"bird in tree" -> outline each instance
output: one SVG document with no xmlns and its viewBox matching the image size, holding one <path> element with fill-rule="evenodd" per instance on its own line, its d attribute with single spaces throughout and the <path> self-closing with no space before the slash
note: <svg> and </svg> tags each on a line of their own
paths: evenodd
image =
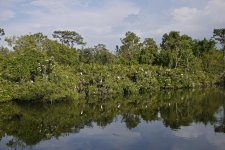
<svg viewBox="0 0 225 150">
<path fill-rule="evenodd" d="M 4 36 L 5 34 L 4 29 L 0 28 L 0 36 Z M 1 37 L 0 39 L 1 41 Z"/>
<path fill-rule="evenodd" d="M 54 31 L 53 35 L 52 33 L 53 38 L 59 39 L 61 43 L 68 46 L 72 48 L 74 47 L 74 44 L 81 45 L 81 46 L 85 46 L 86 44 L 86 43 L 81 35 L 74 31 Z"/>
<path fill-rule="evenodd" d="M 221 44 L 223 49 L 223 57 L 225 62 L 225 28 L 220 28 L 222 29 L 214 29 L 213 34 L 213 38 Z"/>
</svg>

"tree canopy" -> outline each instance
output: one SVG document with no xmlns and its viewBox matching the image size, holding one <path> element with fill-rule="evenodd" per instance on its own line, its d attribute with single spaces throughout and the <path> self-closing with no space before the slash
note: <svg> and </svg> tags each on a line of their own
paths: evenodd
<svg viewBox="0 0 225 150">
<path fill-rule="evenodd" d="M 74 31 L 54 31 L 53 37 L 58 40 L 52 40 L 42 33 L 38 33 L 19 36 L 6 37 L 5 40 L 10 47 L 0 47 L 0 101 L 18 100 L 25 101 L 36 100 L 49 102 L 70 99 L 75 99 L 81 96 L 89 97 L 91 95 L 96 95 L 104 97 L 119 93 L 125 96 L 133 93 L 137 93 L 141 94 L 161 89 L 172 89 L 216 86 L 225 84 L 224 73 L 223 52 L 216 47 L 216 40 L 223 44 L 223 30 L 214 30 L 214 39 L 208 39 L 198 40 L 177 31 L 172 31 L 163 35 L 161 44 L 157 45 L 156 41 L 152 38 L 148 37 L 142 40 L 135 32 L 128 31 L 121 40 L 121 45 L 116 47 L 116 52 L 109 50 L 106 45 L 100 44 L 90 47 L 84 47 L 85 43 L 83 37 Z M 74 47 L 75 44 L 82 47 Z"/>
<path fill-rule="evenodd" d="M 118 52 L 119 57 L 120 56 L 123 63 L 128 64 L 137 63 L 138 60 L 137 59 L 138 54 L 140 51 L 140 45 L 141 47 L 140 41 L 140 37 L 139 37 L 134 33 L 129 31 L 129 32 L 126 33 L 124 38 L 121 39 L 121 42 L 122 44 Z"/>
<path fill-rule="evenodd" d="M 224 60 L 225 62 L 225 28 L 220 28 L 222 29 L 214 29 L 213 34 L 213 38 L 220 43 L 223 49 L 223 54 Z"/>
<path fill-rule="evenodd" d="M 59 39 L 59 41 L 63 44 L 71 47 L 72 48 L 73 48 L 75 44 L 84 46 L 85 44 L 86 46 L 86 43 L 81 35 L 74 31 L 54 31 L 53 35 L 52 33 L 53 38 Z"/>
<path fill-rule="evenodd" d="M 169 67 L 176 68 L 179 66 L 188 67 L 190 62 L 193 58 L 194 57 L 192 49 L 192 38 L 187 35 L 180 35 L 180 33 L 176 31 L 171 31 L 168 35 L 167 33 L 163 35 L 161 46 L 162 50 L 161 53 L 161 60 L 160 60 L 162 64 Z"/>
<path fill-rule="evenodd" d="M 5 34 L 4 29 L 0 28 L 0 36 L 6 35 Z M 1 41 L 1 37 L 0 39 Z"/>
</svg>

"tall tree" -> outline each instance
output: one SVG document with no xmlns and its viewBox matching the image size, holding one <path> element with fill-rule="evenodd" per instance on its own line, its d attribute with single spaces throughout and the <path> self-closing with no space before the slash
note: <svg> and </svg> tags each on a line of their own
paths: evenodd
<svg viewBox="0 0 225 150">
<path fill-rule="evenodd" d="M 54 31 L 53 35 L 52 33 L 53 38 L 59 39 L 62 44 L 69 46 L 72 48 L 73 48 L 75 44 L 83 46 L 87 44 L 86 43 L 81 35 L 74 31 Z"/>
<path fill-rule="evenodd" d="M 98 45 L 94 47 L 95 55 L 95 62 L 98 63 L 105 65 L 105 64 L 109 64 L 113 62 L 113 54 L 109 52 L 109 51 L 104 44 L 98 44 Z"/>
<path fill-rule="evenodd" d="M 216 50 L 216 43 L 215 41 L 211 39 L 209 40 L 205 38 L 202 40 L 193 40 L 193 52 L 196 57 L 202 57 L 203 54 L 210 51 L 215 50 Z"/>
<path fill-rule="evenodd" d="M 94 48 L 85 48 L 83 49 L 79 49 L 78 51 L 79 53 L 79 57 L 80 61 L 88 64 L 94 63 L 95 52 Z"/>
<path fill-rule="evenodd" d="M 4 36 L 5 34 L 4 29 L 0 28 L 0 36 Z M 1 37 L 0 39 L 1 41 Z"/>
<path fill-rule="evenodd" d="M 202 62 L 202 66 L 204 71 L 212 73 L 219 74 L 224 71 L 223 64 L 223 55 L 221 51 L 217 50 L 212 50 L 214 51 L 210 51 L 205 53 L 204 52 L 201 58 Z"/>
<path fill-rule="evenodd" d="M 57 41 L 48 39 L 45 43 L 44 45 L 44 49 L 45 49 L 48 56 L 48 57 L 52 57 L 53 56 L 55 61 L 59 63 L 60 64 L 69 66 L 67 65 L 70 65 L 75 66 L 79 64 L 79 56 L 78 52 L 72 49 L 71 48 L 64 45 L 62 45 L 59 43 Z"/>
<path fill-rule="evenodd" d="M 161 55 L 161 61 L 162 61 L 164 65 L 169 66 L 167 67 L 177 68 L 178 66 L 189 67 L 190 59 L 194 58 L 193 57 L 192 46 L 192 38 L 186 35 L 180 35 L 180 33 L 176 31 L 172 31 L 168 34 L 164 34 L 162 39 L 161 48 L 162 48 Z"/>
<path fill-rule="evenodd" d="M 10 37 L 8 37 L 4 40 L 8 43 L 8 45 L 14 48 L 14 50 L 23 50 L 36 49 L 43 50 L 43 44 L 44 46 L 46 39 L 47 41 L 47 36 L 46 36 L 41 33 L 37 33 L 29 35 L 25 35 L 18 37 L 14 36 Z"/>
<path fill-rule="evenodd" d="M 121 57 L 123 62 L 127 64 L 136 63 L 138 62 L 138 54 L 140 51 L 140 38 L 134 33 L 129 31 L 125 34 L 125 38 L 121 39 L 121 42 L 122 44 L 120 48 L 118 53 L 120 57 Z"/>
<path fill-rule="evenodd" d="M 150 38 L 146 38 L 142 44 L 140 53 L 138 58 L 139 64 L 152 64 L 154 61 L 156 57 L 158 52 L 158 48 L 156 42 L 155 43 L 154 39 Z"/>
<path fill-rule="evenodd" d="M 223 58 L 225 62 L 225 28 L 220 28 L 222 29 L 214 29 L 213 34 L 213 38 L 221 44 L 223 49 Z"/>
<path fill-rule="evenodd" d="M 165 54 L 165 56 L 163 56 L 168 58 L 167 62 L 165 62 L 165 66 L 166 65 L 170 67 L 174 67 L 176 68 L 178 62 L 179 52 L 180 35 L 179 32 L 173 31 L 171 31 L 168 35 L 167 33 L 163 35 L 161 46 L 162 50 L 161 54 Z M 162 60 L 163 61 L 165 61 L 164 57 Z"/>
</svg>

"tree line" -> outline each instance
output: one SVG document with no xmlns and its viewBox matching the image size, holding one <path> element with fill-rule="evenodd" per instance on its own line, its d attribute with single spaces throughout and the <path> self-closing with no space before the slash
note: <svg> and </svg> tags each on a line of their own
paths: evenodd
<svg viewBox="0 0 225 150">
<path fill-rule="evenodd" d="M 61 50 L 66 49 L 74 49 L 78 58 L 79 62 L 87 63 L 88 64 L 92 63 L 107 64 L 116 63 L 129 65 L 136 64 L 142 64 L 157 65 L 170 68 L 174 68 L 181 67 L 189 69 L 194 67 L 201 66 L 206 70 L 210 71 L 211 67 L 210 65 L 216 64 L 217 66 L 223 65 L 225 58 L 225 29 L 224 28 L 220 29 L 214 29 L 212 38 L 210 39 L 197 40 L 187 35 L 183 35 L 176 31 L 172 31 L 163 35 L 161 44 L 158 46 L 153 38 L 147 38 L 142 42 L 138 36 L 134 33 L 129 31 L 126 33 L 124 38 L 121 38 L 121 46 L 117 45 L 114 53 L 106 48 L 106 45 L 102 44 L 99 44 L 93 47 L 84 48 L 86 44 L 82 36 L 78 33 L 74 31 L 55 31 L 52 35 L 55 40 L 59 43 L 61 43 Z M 51 40 L 46 36 L 41 33 L 37 33 L 32 35 L 26 35 L 18 37 L 15 36 L 11 37 L 6 37 L 5 40 L 10 47 L 11 45 L 15 51 L 19 48 L 32 46 L 35 47 L 44 48 L 46 41 L 50 45 L 56 41 Z M 4 29 L 0 28 L 0 37 L 5 35 Z M 216 42 L 221 45 L 222 49 L 220 50 L 216 48 Z M 7 48 L 2 47 L 2 51 L 8 51 Z M 82 48 L 76 48 L 75 45 L 81 46 Z M 75 59 L 70 61 L 76 61 Z"/>
<path fill-rule="evenodd" d="M 214 29 L 211 39 L 204 38 L 203 40 L 198 40 L 177 31 L 172 31 L 163 35 L 162 40 L 159 46 L 153 38 L 145 38 L 143 41 L 133 32 L 128 31 L 121 40 L 121 45 L 116 47 L 115 51 L 108 50 L 104 44 L 99 44 L 93 47 L 86 47 L 86 43 L 83 37 L 78 33 L 74 31 L 54 31 L 52 35 L 52 40 L 42 33 L 38 33 L 26 35 L 6 37 L 4 39 L 8 45 L 0 47 L 0 86 L 3 88 L 0 91 L 0 98 L 5 99 L 42 99 L 51 100 L 72 97 L 76 97 L 82 93 L 87 96 L 91 94 L 95 94 L 106 95 L 110 93 L 118 93 L 128 94 L 134 91 L 145 92 L 160 88 L 185 88 L 214 85 L 219 83 L 220 85 L 225 84 L 225 28 Z M 0 36 L 2 41 L 5 34 L 4 29 L 0 28 Z M 221 49 L 218 48 L 217 43 L 221 45 Z"/>
</svg>

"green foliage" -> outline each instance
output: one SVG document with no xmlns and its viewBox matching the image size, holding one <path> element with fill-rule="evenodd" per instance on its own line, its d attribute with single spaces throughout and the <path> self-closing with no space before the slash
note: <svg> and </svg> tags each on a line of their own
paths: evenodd
<svg viewBox="0 0 225 150">
<path fill-rule="evenodd" d="M 193 43 L 193 52 L 196 57 L 202 57 L 203 54 L 208 52 L 211 51 L 216 50 L 216 42 L 213 40 L 212 39 L 208 40 L 205 38 L 202 40 L 194 40 Z"/>
<path fill-rule="evenodd" d="M 0 70 L 2 70 L 2 66 L 3 68 L 2 63 L 6 60 L 7 60 L 8 55 L 9 57 L 10 52 L 8 48 L 0 47 L 0 61 L 1 67 L 0 65 Z"/>
<path fill-rule="evenodd" d="M 109 52 L 109 50 L 107 50 L 105 45 L 101 44 L 98 44 L 98 45 L 94 47 L 95 54 L 94 56 L 95 60 L 93 60 L 97 63 L 104 65 L 113 63 L 113 61 L 114 57 L 112 53 Z"/>
<path fill-rule="evenodd" d="M 121 39 L 122 45 L 119 50 L 118 53 L 119 57 L 121 58 L 121 62 L 125 64 L 137 64 L 138 62 L 138 55 L 140 51 L 140 38 L 134 33 L 129 31 L 125 34 L 125 38 Z"/>
<path fill-rule="evenodd" d="M 30 80 L 34 81 L 35 77 L 39 75 L 39 71 L 38 70 L 39 64 L 43 62 L 44 60 L 44 56 L 40 51 L 34 50 L 25 50 L 22 54 L 15 52 L 16 53 L 12 56 L 9 56 L 7 60 L 3 63 L 3 66 L 1 72 L 3 78 L 13 82 L 23 82 L 30 81 Z"/>
<path fill-rule="evenodd" d="M 225 67 L 225 28 L 220 28 L 222 29 L 214 29 L 213 34 L 213 38 L 221 44 L 223 52 L 223 60 L 224 62 L 223 63 Z"/>
<path fill-rule="evenodd" d="M 219 43 L 223 46 L 225 46 L 225 28 L 220 28 L 222 29 L 214 29 L 213 34 L 213 38 L 219 42 L 221 42 Z"/>
<path fill-rule="evenodd" d="M 79 52 L 79 59 L 81 62 L 89 64 L 94 63 L 94 61 L 95 57 L 94 59 L 95 52 L 93 48 L 83 48 L 85 49 L 80 49 Z"/>
<path fill-rule="evenodd" d="M 13 96 L 14 90 L 14 84 L 8 81 L 3 79 L 0 77 L 0 103 L 3 102 L 11 101 Z"/>
<path fill-rule="evenodd" d="M 81 49 L 79 50 L 80 60 L 81 62 L 89 64 L 94 63 L 100 64 L 103 65 L 109 64 L 113 63 L 115 56 L 111 53 L 110 53 L 108 49 L 106 49 L 106 46 L 102 44 L 98 44 L 97 46 L 94 46 L 94 48 L 87 48 Z"/>
<path fill-rule="evenodd" d="M 155 41 L 153 40 L 155 39 L 150 38 L 146 38 L 142 44 L 141 52 L 140 52 L 138 60 L 139 64 L 153 64 L 153 62 L 155 62 L 156 57 L 158 53 L 158 48 Z"/>
<path fill-rule="evenodd" d="M 53 36 L 52 34 L 53 38 L 59 39 L 62 44 L 69 46 L 72 48 L 74 47 L 74 44 L 80 45 L 84 45 L 83 46 L 87 44 L 84 41 L 83 37 L 81 35 L 74 31 L 54 31 Z"/>
<path fill-rule="evenodd" d="M 164 34 L 160 50 L 159 50 L 155 41 L 151 38 L 146 38 L 142 43 L 138 36 L 132 32 L 127 32 L 125 36 L 121 41 L 122 43 L 121 48 L 117 47 L 117 54 L 115 55 L 108 50 L 105 45 L 99 44 L 93 47 L 77 49 L 73 48 L 73 44 L 82 44 L 83 39 L 78 34 L 68 31 L 59 31 L 54 33 L 55 38 L 59 38 L 62 43 L 48 39 L 45 35 L 39 33 L 17 37 L 11 37 L 5 39 L 14 50 L 9 50 L 5 47 L 0 48 L 0 89 L 0 102 L 13 100 L 18 101 L 28 101 L 49 102 L 65 100 L 76 100 L 81 97 L 97 96 L 102 98 L 111 97 L 115 94 L 119 94 L 123 95 L 151 93 L 161 89 L 174 89 L 187 88 L 208 87 L 223 82 L 223 74 L 222 52 L 215 49 L 215 41 L 205 39 L 201 41 L 194 40 L 190 37 L 186 35 L 182 35 L 178 32 L 172 31 L 168 34 Z"/>
<path fill-rule="evenodd" d="M 0 36 L 4 36 L 5 34 L 4 29 L 0 28 Z M 0 39 L 1 41 L 1 37 Z"/>
<path fill-rule="evenodd" d="M 219 80 L 218 81 L 219 85 L 223 87 L 225 86 L 225 70 L 221 75 Z"/>
<path fill-rule="evenodd" d="M 8 44 L 9 46 L 13 46 L 14 50 L 17 51 L 24 52 L 22 51 L 34 49 L 42 51 L 43 50 L 43 46 L 46 40 L 47 40 L 47 36 L 46 36 L 41 33 L 36 33 L 36 34 L 20 36 L 20 37 L 13 36 L 13 37 L 6 38 L 5 40 Z"/>
<path fill-rule="evenodd" d="M 202 58 L 203 68 L 206 72 L 219 74 L 221 72 L 224 70 L 223 59 L 223 55 L 221 51 L 216 50 L 214 51 L 210 51 L 206 53 L 203 54 Z"/>
<path fill-rule="evenodd" d="M 53 57 L 55 61 L 59 63 L 59 64 L 73 66 L 77 66 L 79 63 L 79 55 L 77 51 L 66 46 L 62 45 L 55 41 L 49 40 L 48 39 L 45 43 L 44 48 L 46 50 L 46 54 L 49 58 Z"/>
<path fill-rule="evenodd" d="M 182 67 L 190 69 L 190 63 L 194 58 L 194 56 L 192 50 L 192 38 L 186 35 L 180 35 L 180 33 L 175 31 L 172 31 L 168 34 L 164 34 L 163 37 L 161 46 L 162 50 L 160 54 L 161 55 L 159 58 L 159 63 L 165 66 L 172 68 Z"/>
<path fill-rule="evenodd" d="M 65 100 L 71 100 L 77 98 L 77 93 L 75 89 L 77 80 L 72 74 L 72 73 L 59 66 L 56 65 L 56 66 L 52 72 L 48 77 L 37 77 L 35 78 L 35 82 L 27 82 L 22 84 L 18 84 L 15 88 L 14 92 L 13 99 L 19 101 L 30 101 L 49 102 Z"/>
</svg>

